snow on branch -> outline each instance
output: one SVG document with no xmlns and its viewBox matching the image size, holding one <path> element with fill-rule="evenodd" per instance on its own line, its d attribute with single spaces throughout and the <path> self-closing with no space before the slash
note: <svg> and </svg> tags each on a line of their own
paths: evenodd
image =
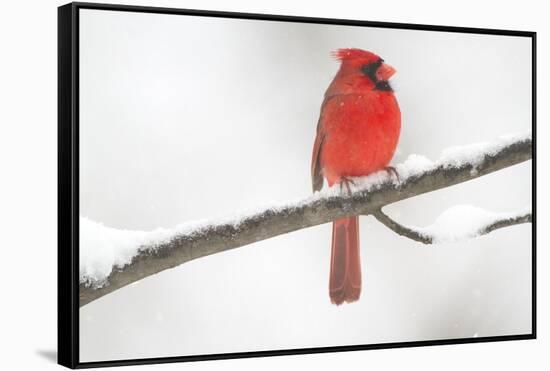
<svg viewBox="0 0 550 371">
<path fill-rule="evenodd" d="M 491 143 L 483 143 L 447 149 L 439 160 L 433 162 L 419 155 L 412 155 L 403 163 L 395 166 L 399 179 L 384 171 L 364 177 L 354 179 L 355 185 L 351 194 L 341 193 L 338 187 L 329 188 L 298 200 L 271 205 L 221 219 L 193 222 L 180 225 L 172 229 L 161 229 L 150 232 L 126 231 L 117 230 L 82 218 L 80 236 L 80 307 L 118 289 L 164 270 L 176 267 L 187 261 L 236 248 L 283 234 L 325 223 L 347 216 L 373 214 L 385 224 L 403 232 L 407 227 L 401 226 L 379 212 L 384 206 L 419 195 L 465 182 L 528 160 L 532 158 L 532 141 L 530 133 L 502 137 Z M 507 222 L 496 222 L 486 226 L 487 233 L 495 229 L 505 227 Z"/>
<path fill-rule="evenodd" d="M 480 208 L 468 205 L 457 205 L 447 210 L 438 217 L 434 223 L 427 227 L 411 227 L 403 225 L 397 222 L 380 210 L 372 213 L 375 218 L 394 232 L 404 237 L 426 244 L 433 244 L 453 242 L 458 242 L 478 237 L 489 233 L 495 230 L 519 224 L 532 222 L 532 215 L 530 209 L 513 213 L 493 213 Z"/>
</svg>

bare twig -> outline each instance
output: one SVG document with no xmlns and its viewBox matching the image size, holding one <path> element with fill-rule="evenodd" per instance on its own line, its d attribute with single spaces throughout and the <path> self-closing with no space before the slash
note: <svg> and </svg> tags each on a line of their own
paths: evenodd
<svg viewBox="0 0 550 371">
<path fill-rule="evenodd" d="M 129 264 L 119 269 L 115 268 L 106 279 L 107 283 L 101 287 L 80 283 L 80 307 L 113 291 L 144 278 L 194 259 L 229 250 L 286 233 L 332 221 L 346 216 L 371 214 L 390 204 L 422 194 L 451 186 L 503 169 L 528 160 L 532 158 L 532 142 L 529 136 L 492 149 L 479 158 L 455 163 L 437 163 L 424 171 L 403 177 L 396 183 L 388 176 L 386 180 L 374 186 L 356 189 L 351 194 L 333 195 L 323 197 L 317 194 L 278 208 L 269 208 L 249 215 L 237 221 L 225 222 L 202 227 L 190 232 L 175 236 L 169 241 L 153 249 L 142 248 Z M 493 229 L 500 228 L 494 225 Z"/>
<path fill-rule="evenodd" d="M 431 235 L 412 228 L 408 227 L 397 222 L 390 217 L 381 210 L 377 210 L 371 214 L 380 222 L 399 235 L 424 244 L 431 244 L 436 243 L 436 238 Z M 480 228 L 475 235 L 479 236 L 487 234 L 498 229 L 520 224 L 532 222 L 532 216 L 531 212 L 524 212 L 526 213 L 519 214 L 512 217 L 504 217 L 484 226 L 480 226 Z"/>
<path fill-rule="evenodd" d="M 419 242 L 426 244 L 431 244 L 433 241 L 432 237 L 426 235 L 408 227 L 401 224 L 395 221 L 387 215 L 380 210 L 375 211 L 371 214 L 380 222 L 399 235 L 410 239 Z"/>
</svg>

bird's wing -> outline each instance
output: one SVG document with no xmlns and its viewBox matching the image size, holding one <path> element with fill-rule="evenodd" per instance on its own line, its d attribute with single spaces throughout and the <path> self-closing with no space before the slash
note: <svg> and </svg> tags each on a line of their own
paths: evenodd
<svg viewBox="0 0 550 371">
<path fill-rule="evenodd" d="M 311 167 L 312 184 L 312 188 L 314 192 L 320 190 L 323 185 L 323 178 L 321 162 L 321 154 L 323 145 L 326 135 L 326 131 L 323 124 L 323 116 L 324 108 L 326 104 L 332 97 L 327 97 L 323 102 L 321 109 L 320 115 L 317 126 L 317 132 L 315 141 L 313 149 Z"/>
</svg>

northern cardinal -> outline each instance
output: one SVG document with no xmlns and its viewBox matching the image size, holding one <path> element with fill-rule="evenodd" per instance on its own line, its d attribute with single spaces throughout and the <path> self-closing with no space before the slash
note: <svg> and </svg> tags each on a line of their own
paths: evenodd
<svg viewBox="0 0 550 371">
<path fill-rule="evenodd" d="M 395 73 L 395 69 L 374 53 L 359 49 L 339 49 L 333 54 L 341 62 L 339 70 L 325 93 L 317 128 L 317 134 L 313 150 L 311 167 L 313 191 L 321 190 L 325 177 L 329 187 L 339 184 L 341 189 L 344 184 L 349 193 L 350 188 L 348 183 L 353 183 L 352 177 L 365 176 L 378 171 L 393 169 L 388 166 L 392 158 L 398 142 L 401 124 L 401 116 L 399 106 L 388 80 Z M 331 302 L 337 305 L 358 300 L 361 292 L 361 273 L 359 245 L 358 216 L 354 216 L 333 221 L 329 289 Z"/>
</svg>

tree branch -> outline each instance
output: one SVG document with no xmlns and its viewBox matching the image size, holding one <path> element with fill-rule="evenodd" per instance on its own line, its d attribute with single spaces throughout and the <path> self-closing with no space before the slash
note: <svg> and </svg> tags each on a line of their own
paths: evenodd
<svg viewBox="0 0 550 371">
<path fill-rule="evenodd" d="M 339 218 L 355 215 L 368 215 L 376 212 L 384 206 L 419 195 L 465 182 L 528 160 L 532 158 L 532 142 L 530 134 L 516 139 L 506 139 L 484 146 L 482 151 L 476 146 L 476 156 L 468 156 L 469 152 L 468 148 L 460 155 L 443 159 L 417 170 L 398 165 L 397 169 L 401 174 L 398 182 L 382 172 L 368 177 L 349 195 L 336 193 L 333 186 L 326 192 L 319 192 L 309 197 L 293 202 L 252 213 L 238 220 L 223 221 L 201 226 L 183 233 L 177 233 L 170 240 L 155 246 L 143 246 L 127 265 L 121 268 L 113 268 L 104 285 L 99 287 L 87 282 L 80 282 L 80 307 L 111 292 L 144 278 L 194 259 L 225 251 L 283 234 L 332 221 Z M 492 231 L 502 226 L 492 226 Z"/>
<path fill-rule="evenodd" d="M 390 217 L 381 210 L 377 210 L 371 214 L 380 222 L 399 235 L 424 244 L 431 244 L 438 243 L 438 239 L 435 235 L 424 232 L 415 228 L 411 228 L 397 222 Z M 487 234 L 496 230 L 514 225 L 532 222 L 532 216 L 531 212 L 523 212 L 513 216 L 504 216 L 495 220 L 488 224 L 482 225 L 472 233 L 472 237 L 476 237 Z"/>
<path fill-rule="evenodd" d="M 381 211 L 383 210 L 378 210 L 372 213 L 372 214 L 376 219 L 398 235 L 408 238 L 412 240 L 426 244 L 430 244 L 433 242 L 433 238 L 408 227 L 399 223 L 395 221 L 386 214 Z"/>
</svg>

